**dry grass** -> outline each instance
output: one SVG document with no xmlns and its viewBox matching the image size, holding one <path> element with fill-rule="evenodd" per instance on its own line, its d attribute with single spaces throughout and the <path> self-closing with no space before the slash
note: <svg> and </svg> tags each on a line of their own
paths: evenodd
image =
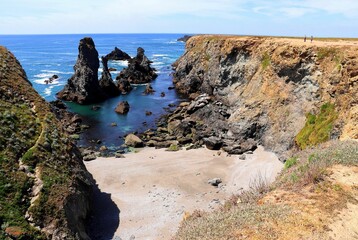
<svg viewBox="0 0 358 240">
<path fill-rule="evenodd" d="M 341 211 L 346 207 L 348 202 L 356 204 L 355 193 L 346 191 L 329 177 L 331 165 L 358 166 L 358 143 L 353 141 L 340 142 L 332 141 L 312 149 L 308 149 L 299 153 L 289 165 L 281 174 L 274 184 L 270 187 L 265 178 L 261 175 L 251 182 L 249 189 L 236 196 L 232 196 L 222 208 L 211 213 L 197 211 L 183 221 L 174 239 L 305 239 L 328 239 L 328 226 L 337 212 Z"/>
</svg>

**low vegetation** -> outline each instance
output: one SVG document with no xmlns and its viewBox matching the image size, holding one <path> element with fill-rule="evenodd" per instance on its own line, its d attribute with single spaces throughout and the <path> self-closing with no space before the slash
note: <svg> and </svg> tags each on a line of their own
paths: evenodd
<svg viewBox="0 0 358 240">
<path fill-rule="evenodd" d="M 264 71 L 271 63 L 271 59 L 269 54 L 267 53 L 269 52 L 265 52 L 262 57 L 261 60 L 261 66 Z"/>
<path fill-rule="evenodd" d="M 345 207 L 348 202 L 356 203 L 350 192 L 345 192 L 339 184 L 334 184 L 325 179 L 329 174 L 328 169 L 335 165 L 358 166 L 358 143 L 353 141 L 340 142 L 332 141 L 312 149 L 308 149 L 298 153 L 287 161 L 283 170 L 275 182 L 270 187 L 260 175 L 249 189 L 231 198 L 222 208 L 210 213 L 196 211 L 183 221 L 174 239 L 308 239 L 329 239 L 327 228 L 328 223 L 333 217 L 334 212 Z M 319 211 L 312 215 L 311 211 Z"/>
<path fill-rule="evenodd" d="M 318 145 L 316 144 L 322 143 L 329 140 L 331 132 L 333 128 L 334 121 L 336 120 L 337 116 L 334 105 L 330 103 L 326 103 L 321 106 L 320 111 L 317 115 L 311 114 L 313 113 L 308 113 L 306 117 L 307 117 L 306 122 L 304 127 L 297 135 L 295 139 L 296 143 L 300 149 L 304 149 L 308 147 Z"/>
</svg>

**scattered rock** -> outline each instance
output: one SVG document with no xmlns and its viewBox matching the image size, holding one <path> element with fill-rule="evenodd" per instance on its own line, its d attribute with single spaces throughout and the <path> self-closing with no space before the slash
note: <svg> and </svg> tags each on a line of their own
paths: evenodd
<svg viewBox="0 0 358 240">
<path fill-rule="evenodd" d="M 212 136 L 212 137 L 202 139 L 204 140 L 204 143 L 208 149 L 213 150 L 218 150 L 222 147 L 223 143 L 222 139 L 217 137 Z"/>
<path fill-rule="evenodd" d="M 104 145 L 99 148 L 100 151 L 105 151 L 109 149 Z"/>
<path fill-rule="evenodd" d="M 115 153 L 115 158 L 125 158 L 125 156 L 123 154 L 119 153 Z"/>
<path fill-rule="evenodd" d="M 162 91 L 160 96 L 162 97 L 165 97 L 165 93 L 163 92 Z"/>
<path fill-rule="evenodd" d="M 222 180 L 219 178 L 214 178 L 209 180 L 208 179 L 208 184 L 209 184 L 216 187 L 221 183 L 222 183 Z"/>
<path fill-rule="evenodd" d="M 146 87 L 143 93 L 147 95 L 150 94 L 152 94 L 156 91 L 152 88 L 151 84 L 148 83 L 146 86 Z"/>
<path fill-rule="evenodd" d="M 136 148 L 143 147 L 144 145 L 143 141 L 137 136 L 133 134 L 130 134 L 125 137 L 125 144 L 130 147 L 134 147 Z"/>
<path fill-rule="evenodd" d="M 117 106 L 115 110 L 116 113 L 123 114 L 127 114 L 129 112 L 130 108 L 129 103 L 127 101 L 123 101 L 121 102 L 117 105 Z"/>
<path fill-rule="evenodd" d="M 111 124 L 112 127 L 116 127 L 117 125 L 117 123 L 113 122 Z"/>
<path fill-rule="evenodd" d="M 91 106 L 91 110 L 96 111 L 97 111 L 102 107 L 98 105 L 93 105 L 95 106 Z"/>
<path fill-rule="evenodd" d="M 152 112 L 151 111 L 147 111 L 145 112 L 146 116 L 148 116 L 152 115 Z"/>
<path fill-rule="evenodd" d="M 91 161 L 96 159 L 98 157 L 94 154 L 89 154 L 84 156 L 83 157 L 83 161 Z"/>
</svg>

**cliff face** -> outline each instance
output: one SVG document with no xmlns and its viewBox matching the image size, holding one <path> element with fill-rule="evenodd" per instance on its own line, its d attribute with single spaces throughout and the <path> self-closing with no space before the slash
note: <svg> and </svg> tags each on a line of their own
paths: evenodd
<svg viewBox="0 0 358 240">
<path fill-rule="evenodd" d="M 51 111 L 50 105 L 39 96 L 28 81 L 24 71 L 14 55 L 0 46 L 0 165 L 0 238 L 23 239 L 89 239 L 85 231 L 85 220 L 89 212 L 89 203 L 93 180 L 91 176 L 86 170 L 78 150 L 64 132 L 59 122 Z"/>
<path fill-rule="evenodd" d="M 194 98 L 200 94 L 207 93 L 213 101 L 191 114 L 190 119 L 201 119 L 213 135 L 219 136 L 223 139 L 238 139 L 242 141 L 253 139 L 268 148 L 278 153 L 282 156 L 297 143 L 296 135 L 305 127 L 307 113 L 311 112 L 312 116 L 318 113 L 321 106 L 325 104 L 333 104 L 337 116 L 330 130 L 330 137 L 344 139 L 358 139 L 358 66 L 358 47 L 354 43 L 328 42 L 305 42 L 297 39 L 246 37 L 212 36 L 196 36 L 189 39 L 186 45 L 186 52 L 175 64 L 174 82 L 179 92 L 189 95 Z"/>
</svg>

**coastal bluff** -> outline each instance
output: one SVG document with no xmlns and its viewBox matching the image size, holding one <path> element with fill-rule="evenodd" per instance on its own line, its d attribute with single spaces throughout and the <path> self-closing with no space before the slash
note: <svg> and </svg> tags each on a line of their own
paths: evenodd
<svg viewBox="0 0 358 240">
<path fill-rule="evenodd" d="M 84 166 L 80 152 L 65 132 L 62 125 L 53 112 L 50 106 L 33 88 L 20 64 L 13 54 L 4 47 L 0 47 L 0 173 L 0 239 L 90 239 L 86 232 L 86 220 L 89 215 L 91 194 L 94 183 L 93 179 Z"/>
<path fill-rule="evenodd" d="M 196 99 L 192 104 L 176 111 L 176 117 L 171 117 L 168 124 L 172 121 L 189 122 L 201 122 L 201 127 L 196 129 L 196 134 L 205 137 L 215 136 L 217 141 L 230 151 L 234 145 L 247 141 L 254 141 L 279 154 L 282 160 L 286 159 L 290 150 L 294 148 L 304 148 L 313 144 L 331 139 L 358 139 L 358 42 L 354 41 L 323 40 L 321 41 L 305 42 L 301 39 L 289 38 L 227 36 L 216 35 L 202 35 L 191 37 L 186 43 L 186 51 L 173 65 L 175 71 L 173 75 L 173 81 L 178 91 L 192 99 Z M 308 127 L 317 128 L 320 123 L 318 119 L 321 114 L 327 114 L 326 129 L 322 128 L 322 136 L 312 136 L 305 132 Z M 199 100 L 205 98 L 205 102 Z"/>
</svg>

